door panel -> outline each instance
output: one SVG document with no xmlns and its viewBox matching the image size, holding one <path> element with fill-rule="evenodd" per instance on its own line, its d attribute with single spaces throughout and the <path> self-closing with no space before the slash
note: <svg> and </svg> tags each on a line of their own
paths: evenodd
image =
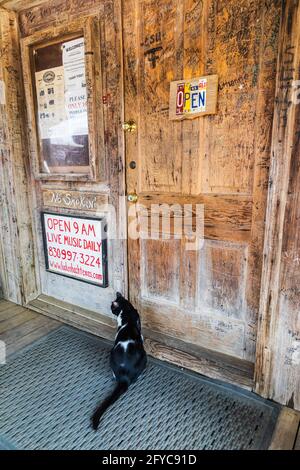
<svg viewBox="0 0 300 470">
<path fill-rule="evenodd" d="M 86 73 L 89 105 L 89 141 L 95 141 L 95 145 L 90 147 L 90 155 L 95 171 L 91 171 L 91 177 L 79 179 L 76 175 L 56 176 L 43 175 L 39 178 L 34 171 L 34 143 L 36 132 L 34 124 L 34 111 L 31 95 L 31 89 L 33 81 L 31 67 L 27 60 L 28 51 L 22 56 L 27 97 L 27 109 L 31 110 L 28 121 L 31 149 L 31 173 L 34 214 L 34 237 L 36 248 L 35 267 L 39 280 L 39 293 L 73 305 L 72 311 L 77 312 L 77 306 L 106 315 L 111 315 L 110 305 L 116 291 L 126 292 L 127 284 L 126 253 L 125 237 L 118 237 L 117 233 L 123 233 L 126 220 L 124 204 L 120 204 L 119 197 L 124 194 L 123 149 L 123 133 L 120 125 L 123 110 L 122 79 L 121 16 L 121 1 L 107 0 L 103 1 L 97 0 L 87 2 L 77 1 L 69 2 L 52 1 L 48 9 L 41 5 L 22 12 L 19 17 L 24 52 L 28 45 L 46 41 L 55 41 L 69 34 L 71 29 L 77 33 L 77 24 L 84 23 Z M 46 271 L 41 222 L 41 211 L 72 215 L 87 218 L 106 218 L 108 230 L 107 250 L 108 254 L 108 287 L 103 288 Z"/>
<path fill-rule="evenodd" d="M 144 325 L 150 329 L 176 338 L 243 359 L 254 361 L 263 241 L 264 219 L 274 92 L 280 2 L 225 1 L 207 0 L 130 0 L 123 3 L 124 50 L 125 66 L 125 119 L 137 121 L 137 133 L 126 134 L 127 192 L 139 195 L 137 204 L 130 203 L 129 227 L 135 216 L 144 228 L 146 220 L 150 228 L 150 213 L 152 205 L 173 204 L 170 228 L 159 226 L 153 239 L 128 239 L 129 275 L 130 296 L 141 312 Z M 195 77 L 209 74 L 217 74 L 219 78 L 218 114 L 179 122 L 169 121 L 169 91 L 170 81 Z M 197 204 L 204 204 L 204 243 L 200 250 L 186 251 L 186 239 L 177 236 L 178 220 L 181 216 L 179 208 L 189 203 L 193 228 Z M 136 161 L 136 169 L 129 167 L 130 161 Z"/>
</svg>

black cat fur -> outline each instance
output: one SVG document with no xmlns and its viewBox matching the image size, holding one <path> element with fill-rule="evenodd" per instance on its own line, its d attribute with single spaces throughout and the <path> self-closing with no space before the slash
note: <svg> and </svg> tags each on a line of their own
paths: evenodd
<svg viewBox="0 0 300 470">
<path fill-rule="evenodd" d="M 120 293 L 117 293 L 116 300 L 112 302 L 111 307 L 112 313 L 117 316 L 118 328 L 113 349 L 111 350 L 110 359 L 110 364 L 115 378 L 117 382 L 117 386 L 110 396 L 105 399 L 102 403 L 95 411 L 92 417 L 92 426 L 96 431 L 99 425 L 100 419 L 104 413 L 122 394 L 126 392 L 129 386 L 136 381 L 145 368 L 147 363 L 147 357 L 143 345 L 143 337 L 141 333 L 141 324 L 138 312 L 129 301 L 124 298 Z"/>
</svg>

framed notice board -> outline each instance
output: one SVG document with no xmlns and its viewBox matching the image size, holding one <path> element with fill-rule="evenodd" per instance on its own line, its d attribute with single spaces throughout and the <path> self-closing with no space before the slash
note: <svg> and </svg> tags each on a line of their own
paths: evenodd
<svg viewBox="0 0 300 470">
<path fill-rule="evenodd" d="M 107 227 L 105 218 L 93 218 L 83 217 L 76 215 L 63 215 L 55 213 L 45 212 L 41 212 L 46 270 L 53 273 L 102 287 L 108 287 L 107 262 Z"/>
<path fill-rule="evenodd" d="M 40 154 L 42 169 L 48 173 L 89 173 L 89 142 L 85 61 L 85 41 L 83 36 L 76 36 L 75 38 L 61 40 L 49 45 L 40 46 L 33 48 L 34 78 L 34 88 L 36 100 L 36 115 Z"/>
<path fill-rule="evenodd" d="M 103 104 L 96 98 L 102 94 L 99 19 L 96 15 L 71 21 L 68 25 L 36 32 L 21 40 L 23 72 L 30 133 L 31 162 L 35 178 L 46 180 L 83 181 L 91 180 L 106 181 L 106 168 L 104 148 Z"/>
</svg>

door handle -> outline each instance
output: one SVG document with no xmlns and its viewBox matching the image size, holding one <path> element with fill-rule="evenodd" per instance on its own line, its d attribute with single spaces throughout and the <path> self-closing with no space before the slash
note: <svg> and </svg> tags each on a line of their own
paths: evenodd
<svg viewBox="0 0 300 470">
<path fill-rule="evenodd" d="M 135 193 L 129 193 L 127 196 L 127 198 L 128 202 L 135 203 L 138 201 L 138 195 Z"/>
<path fill-rule="evenodd" d="M 137 130 L 137 126 L 136 122 L 132 120 L 127 120 L 129 121 L 125 121 L 122 125 L 122 129 L 126 132 L 132 133 L 136 131 Z"/>
</svg>

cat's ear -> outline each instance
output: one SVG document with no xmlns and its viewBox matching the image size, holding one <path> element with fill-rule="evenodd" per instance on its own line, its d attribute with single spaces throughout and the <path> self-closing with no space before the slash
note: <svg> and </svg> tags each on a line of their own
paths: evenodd
<svg viewBox="0 0 300 470">
<path fill-rule="evenodd" d="M 117 299 L 123 298 L 122 294 L 119 292 L 117 292 L 116 295 Z"/>
</svg>

